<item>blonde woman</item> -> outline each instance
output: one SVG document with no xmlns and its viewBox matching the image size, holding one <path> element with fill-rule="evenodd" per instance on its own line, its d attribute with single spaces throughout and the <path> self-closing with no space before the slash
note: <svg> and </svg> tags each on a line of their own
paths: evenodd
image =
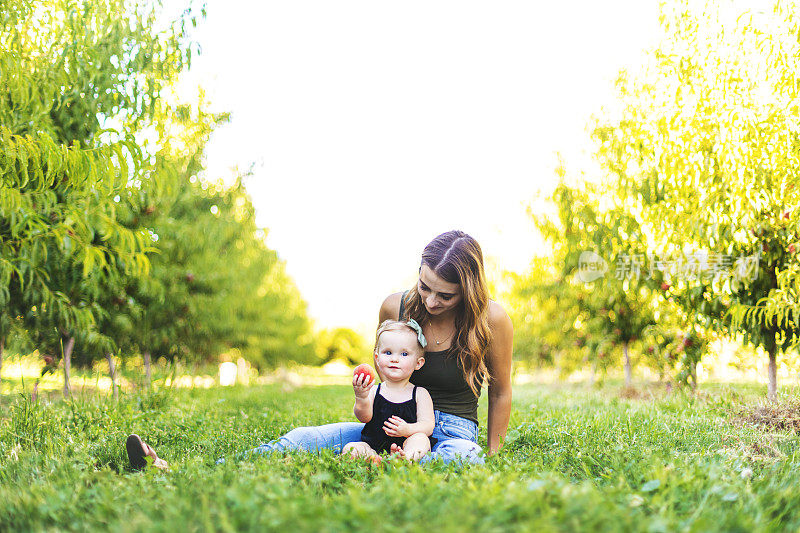
<svg viewBox="0 0 800 533">
<path fill-rule="evenodd" d="M 489 299 L 486 283 L 481 248 L 475 239 L 462 231 L 450 231 L 437 236 L 423 250 L 418 279 L 414 287 L 405 292 L 388 295 L 380 307 L 378 324 L 388 320 L 416 320 L 428 342 L 423 366 L 412 374 L 410 382 L 426 389 L 432 398 L 435 424 L 431 440 L 436 442 L 431 451 L 422 458 L 421 463 L 439 458 L 445 462 L 456 460 L 474 463 L 484 463 L 484 456 L 477 442 L 478 434 L 477 404 L 482 385 L 488 384 L 487 448 L 490 456 L 501 448 L 508 426 L 511 407 L 511 366 L 513 339 L 513 328 L 510 318 L 501 305 Z M 275 440 L 262 445 L 251 451 L 259 453 L 287 450 L 315 451 L 324 448 L 340 453 L 346 444 L 359 441 L 364 424 L 346 422 L 313 427 L 300 427 Z"/>
</svg>

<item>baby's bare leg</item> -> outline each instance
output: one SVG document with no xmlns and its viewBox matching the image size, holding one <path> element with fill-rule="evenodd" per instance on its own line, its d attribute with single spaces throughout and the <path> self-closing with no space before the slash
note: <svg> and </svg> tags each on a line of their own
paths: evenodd
<svg viewBox="0 0 800 533">
<path fill-rule="evenodd" d="M 357 441 L 355 442 L 351 442 L 345 445 L 342 450 L 341 454 L 349 453 L 353 458 L 364 457 L 370 457 L 378 454 L 365 442 Z"/>
<path fill-rule="evenodd" d="M 409 436 L 404 442 L 403 447 L 404 457 L 410 461 L 418 461 L 427 453 L 431 451 L 428 435 L 420 432 Z"/>
</svg>

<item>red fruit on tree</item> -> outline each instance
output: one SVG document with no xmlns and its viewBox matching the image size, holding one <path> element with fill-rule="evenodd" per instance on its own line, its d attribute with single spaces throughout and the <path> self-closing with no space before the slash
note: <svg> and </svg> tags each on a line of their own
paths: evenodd
<svg viewBox="0 0 800 533">
<path fill-rule="evenodd" d="M 648 348 L 648 353 L 652 354 L 653 352 L 654 354 L 654 347 L 650 346 Z"/>
<path fill-rule="evenodd" d="M 661 285 L 661 290 L 663 291 L 667 291 L 669 290 L 671 286 L 669 283 L 663 282 Z"/>
<path fill-rule="evenodd" d="M 783 216 L 783 218 L 788 220 L 790 218 L 790 214 L 789 211 L 784 211 Z"/>
<path fill-rule="evenodd" d="M 789 253 L 795 254 L 794 253 L 796 252 L 796 248 L 794 244 L 790 244 L 788 248 Z"/>
<path fill-rule="evenodd" d="M 364 379 L 364 383 L 373 382 L 375 378 L 374 369 L 368 364 L 364 363 L 357 366 L 354 371 L 354 376 L 368 376 L 369 380 Z"/>
</svg>

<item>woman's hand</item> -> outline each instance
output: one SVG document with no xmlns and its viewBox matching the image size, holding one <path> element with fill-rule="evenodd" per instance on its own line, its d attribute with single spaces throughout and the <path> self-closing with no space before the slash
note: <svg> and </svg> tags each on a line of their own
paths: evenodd
<svg viewBox="0 0 800 533">
<path fill-rule="evenodd" d="M 413 433 L 410 429 L 410 425 L 401 418 L 397 416 L 393 416 L 386 421 L 383 427 L 386 434 L 391 437 L 405 437 L 409 436 Z"/>
<path fill-rule="evenodd" d="M 369 392 L 373 384 L 373 380 L 368 376 L 364 374 L 353 375 L 353 386 L 355 395 L 357 399 L 365 399 L 369 397 Z"/>
</svg>

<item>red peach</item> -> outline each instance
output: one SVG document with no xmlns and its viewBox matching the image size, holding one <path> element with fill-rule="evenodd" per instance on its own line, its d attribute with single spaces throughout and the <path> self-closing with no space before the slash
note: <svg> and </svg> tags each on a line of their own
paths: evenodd
<svg viewBox="0 0 800 533">
<path fill-rule="evenodd" d="M 357 366 L 354 371 L 354 376 L 365 376 L 369 378 L 368 382 L 365 378 L 364 384 L 365 383 L 374 381 L 375 377 L 374 371 L 371 365 L 365 363 Z"/>
</svg>

